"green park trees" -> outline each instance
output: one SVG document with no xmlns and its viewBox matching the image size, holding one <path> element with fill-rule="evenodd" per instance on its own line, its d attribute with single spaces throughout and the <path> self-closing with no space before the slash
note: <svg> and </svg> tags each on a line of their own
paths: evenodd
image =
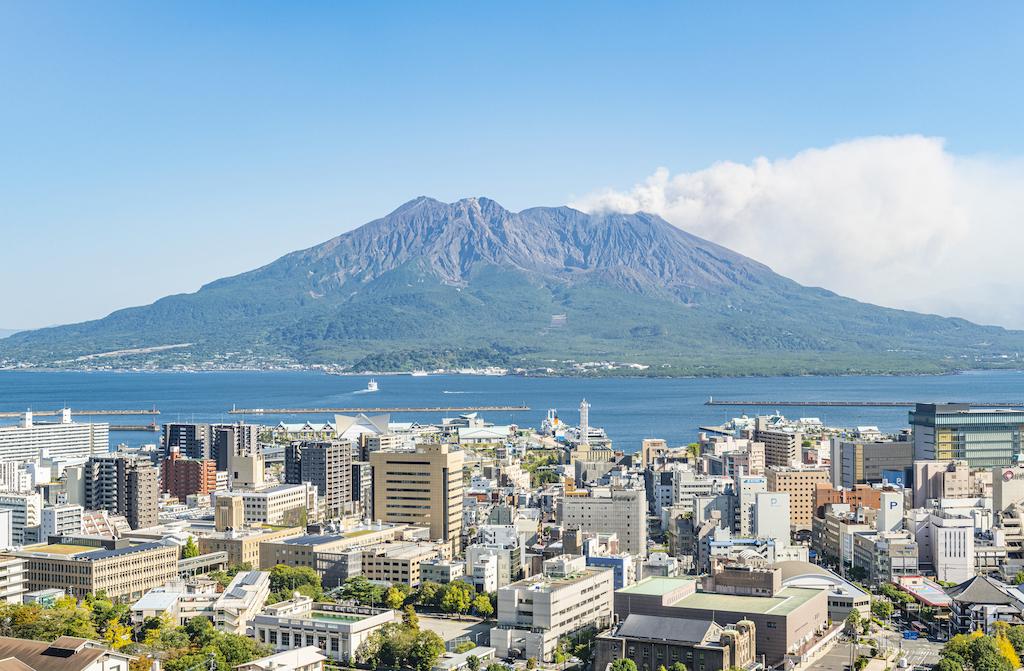
<svg viewBox="0 0 1024 671">
<path fill-rule="evenodd" d="M 463 614 L 469 609 L 473 602 L 475 592 L 467 583 L 459 581 L 448 584 L 447 589 L 440 601 L 439 606 L 442 611 L 451 614 Z"/>
<path fill-rule="evenodd" d="M 355 653 L 357 661 L 367 664 L 374 669 L 381 665 L 397 669 L 404 665 L 408 665 L 419 671 L 429 671 L 445 651 L 444 641 L 433 631 L 419 629 L 418 620 L 410 605 L 403 615 L 403 621 L 390 623 L 380 628 L 368 637 Z"/>
<path fill-rule="evenodd" d="M 321 598 L 323 594 L 321 580 L 318 574 L 310 567 L 289 567 L 280 563 L 270 571 L 271 595 L 269 602 L 274 603 L 292 598 L 293 591 L 305 595 L 317 600 Z"/>
</svg>

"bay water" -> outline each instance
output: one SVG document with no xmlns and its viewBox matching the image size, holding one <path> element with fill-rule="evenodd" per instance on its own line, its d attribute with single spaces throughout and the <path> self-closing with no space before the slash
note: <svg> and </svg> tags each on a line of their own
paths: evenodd
<svg viewBox="0 0 1024 671">
<path fill-rule="evenodd" d="M 42 372 L 0 371 L 0 412 L 22 412 L 26 410 L 130 410 L 157 409 L 156 422 L 248 422 L 275 425 L 279 422 L 332 421 L 333 415 L 230 415 L 231 408 L 319 408 L 524 406 L 530 410 L 482 413 L 485 420 L 500 425 L 514 423 L 522 427 L 539 427 L 549 409 L 557 409 L 559 418 L 573 426 L 578 423 L 580 402 L 585 399 L 590 405 L 590 425 L 604 428 L 616 449 L 635 452 L 643 438 L 663 438 L 673 447 L 695 441 L 700 426 L 718 425 L 733 417 L 778 412 L 788 417 L 817 417 L 829 425 L 843 427 L 876 426 L 885 433 L 907 428 L 907 407 L 775 407 L 770 402 L 795 401 L 955 402 L 986 403 L 1024 402 L 1024 371 L 988 371 L 939 376 L 861 377 L 798 377 L 699 379 L 654 379 L 620 378 L 592 379 L 459 375 L 395 375 L 375 376 L 380 391 L 365 392 L 370 376 L 334 376 L 311 371 L 135 372 Z M 133 446 L 159 441 L 156 432 L 111 432 L 111 446 L 123 443 Z M 76 416 L 76 421 L 103 421 L 118 425 L 152 423 L 153 416 Z M 446 413 L 391 413 L 391 421 L 439 423 Z M 766 402 L 760 406 L 705 406 L 711 396 L 718 400 Z"/>
</svg>

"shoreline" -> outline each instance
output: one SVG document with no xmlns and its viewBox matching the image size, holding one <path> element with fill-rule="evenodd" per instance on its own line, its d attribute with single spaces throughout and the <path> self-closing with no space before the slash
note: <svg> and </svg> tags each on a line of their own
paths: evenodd
<svg viewBox="0 0 1024 671">
<path fill-rule="evenodd" d="M 760 379 L 783 378 L 853 378 L 876 377 L 894 378 L 903 377 L 937 377 L 962 375 L 973 372 L 1024 372 L 1024 367 L 1014 368 L 966 368 L 943 372 L 899 373 L 882 373 L 878 372 L 833 374 L 789 373 L 734 375 L 690 375 L 638 374 L 634 375 L 610 374 L 523 374 L 511 373 L 503 375 L 464 374 L 457 372 L 428 373 L 427 377 L 502 377 L 548 379 L 609 379 L 613 380 L 632 379 L 664 380 L 669 379 Z M 105 373 L 128 374 L 163 374 L 244 373 L 310 373 L 343 377 L 358 377 L 413 376 L 408 372 L 331 372 L 310 368 L 291 369 L 281 368 L 208 368 L 189 370 L 176 369 L 82 368 L 71 369 L 59 368 L 1 368 L 0 375 L 10 372 L 25 373 L 73 373 L 86 374 Z"/>
</svg>

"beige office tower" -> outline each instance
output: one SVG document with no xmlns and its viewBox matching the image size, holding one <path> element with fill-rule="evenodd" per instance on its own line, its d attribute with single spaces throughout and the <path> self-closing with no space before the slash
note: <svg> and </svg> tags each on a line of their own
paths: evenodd
<svg viewBox="0 0 1024 671">
<path fill-rule="evenodd" d="M 420 444 L 413 450 L 395 450 L 374 452 L 369 455 L 373 472 L 375 517 L 384 522 L 429 527 L 431 539 L 453 542 L 453 547 L 459 545 L 462 531 L 463 466 L 464 454 L 446 444 Z"/>
<path fill-rule="evenodd" d="M 241 529 L 244 525 L 244 516 L 245 510 L 244 498 L 242 494 L 221 493 L 216 495 L 215 514 L 215 530 L 221 532 L 231 529 Z"/>
</svg>

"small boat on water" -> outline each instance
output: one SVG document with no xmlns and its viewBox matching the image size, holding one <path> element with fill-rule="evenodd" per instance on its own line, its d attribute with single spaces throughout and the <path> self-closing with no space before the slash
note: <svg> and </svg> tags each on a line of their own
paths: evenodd
<svg viewBox="0 0 1024 671">
<path fill-rule="evenodd" d="M 371 378 L 368 384 L 366 391 L 371 392 L 378 391 L 378 385 L 375 380 Z"/>
<path fill-rule="evenodd" d="M 415 370 L 410 374 L 414 377 L 421 377 L 426 376 L 429 374 L 428 373 L 422 370 Z"/>
</svg>

